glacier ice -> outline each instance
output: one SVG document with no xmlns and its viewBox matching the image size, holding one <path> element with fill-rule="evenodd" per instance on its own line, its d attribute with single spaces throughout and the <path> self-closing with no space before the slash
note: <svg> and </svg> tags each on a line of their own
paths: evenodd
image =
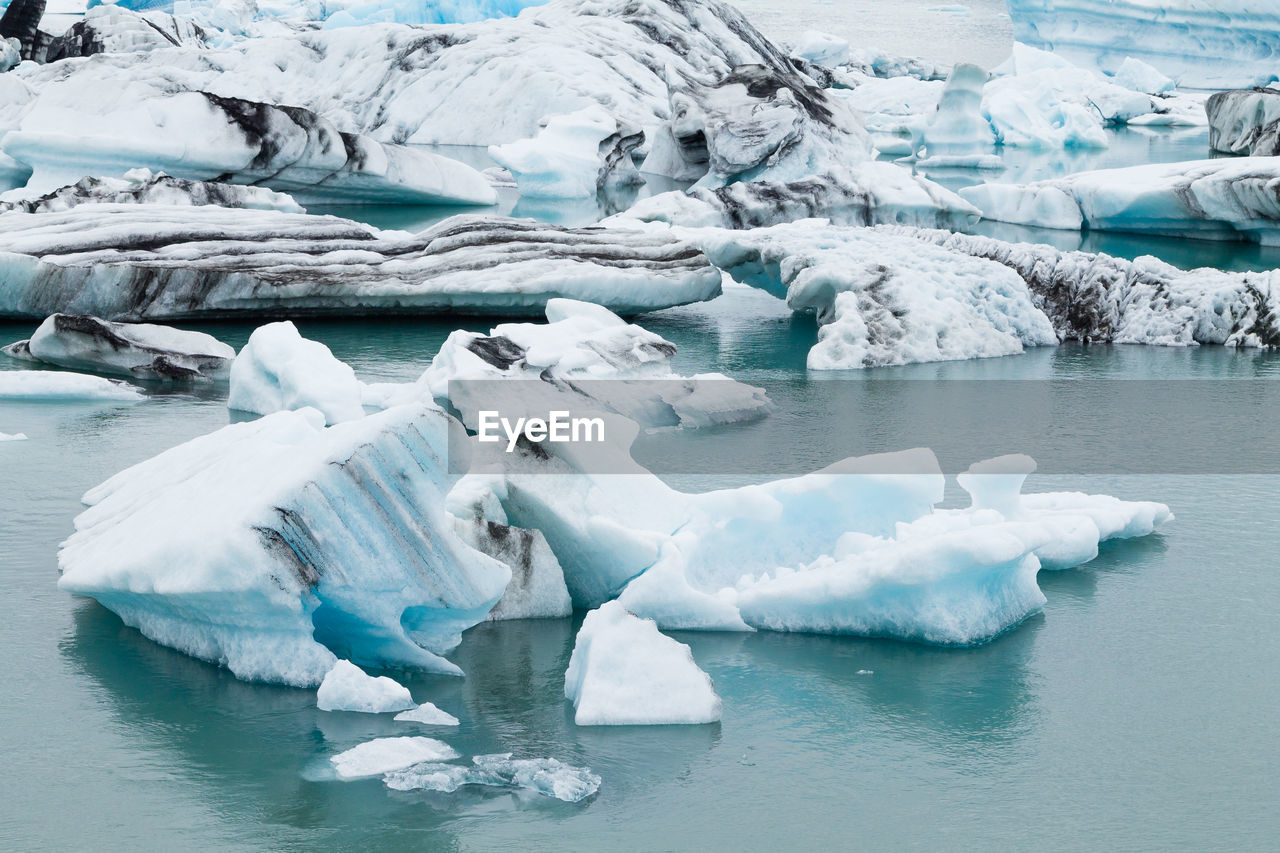
<svg viewBox="0 0 1280 853">
<path fill-rule="evenodd" d="M 443 711 L 430 702 L 425 702 L 411 709 L 400 712 L 393 718 L 397 721 L 408 722 L 416 722 L 424 725 L 457 727 L 460 721 L 454 716 Z"/>
<path fill-rule="evenodd" d="M 1252 347 L 1280 347 L 1280 287 L 1276 272 L 1226 272 L 1214 269 L 1183 270 L 1146 255 L 1131 262 L 1099 253 L 1060 250 L 1044 244 L 1011 243 L 985 237 L 936 230 L 884 228 L 880 230 L 931 242 L 953 253 L 990 260 L 1005 266 L 1024 280 L 1037 307 L 1045 312 L 1061 340 L 1182 346 L 1205 344 Z"/>
<path fill-rule="evenodd" d="M 482 621 L 511 580 L 509 567 L 470 548 L 457 537 L 443 499 L 451 484 L 444 468 L 451 418 L 433 407 L 405 406 L 328 428 L 317 409 L 282 412 L 252 422 L 235 424 L 181 445 L 116 475 L 84 495 L 87 505 L 59 556 L 62 589 L 94 598 L 152 640 L 228 668 L 240 678 L 306 686 L 319 684 L 339 656 L 360 665 L 417 667 L 456 674 L 460 670 L 441 656 L 459 644 L 461 631 Z"/>
<path fill-rule="evenodd" d="M 954 67 L 939 97 L 937 110 L 925 126 L 922 140 L 930 157 L 955 156 L 977 153 L 988 153 L 995 140 L 993 129 L 982 113 L 983 88 L 987 82 L 988 74 L 984 69 L 970 63 L 962 63 Z"/>
<path fill-rule="evenodd" d="M 792 48 L 791 55 L 821 66 L 834 68 L 844 64 L 850 59 L 850 45 L 848 41 L 833 34 L 810 30 L 803 33 L 799 40 Z"/>
<path fill-rule="evenodd" d="M 54 314 L 44 320 L 29 340 L 19 341 L 0 350 L 15 358 L 28 359 L 69 369 L 153 379 L 183 380 L 226 377 L 235 354 L 233 348 L 208 334 L 149 324 L 115 323 L 84 315 Z"/>
<path fill-rule="evenodd" d="M 375 777 L 407 768 L 419 763 L 446 761 L 459 757 L 459 753 L 447 744 L 435 739 L 418 736 L 403 737 L 385 737 L 366 742 L 329 758 L 339 778 L 346 781 Z"/>
<path fill-rule="evenodd" d="M 413 25 L 470 23 L 496 17 L 514 16 L 523 9 L 544 4 L 548 0 L 325 0 L 265 0 L 250 4 L 239 4 L 232 0 L 117 0 L 109 5 L 97 5 L 101 0 L 90 0 L 90 13 L 103 9 L 162 10 L 181 14 L 211 25 L 235 21 L 243 30 L 253 21 L 278 22 L 293 25 L 322 22 L 329 28 L 381 23 L 395 23 Z"/>
<path fill-rule="evenodd" d="M 1210 132 L 1210 148 L 1219 152 L 1260 156 L 1280 156 L 1280 88 L 1237 90 L 1214 93 L 1206 101 L 1205 106 Z"/>
<path fill-rule="evenodd" d="M 528 790 L 567 802 L 579 802 L 597 792 L 602 780 L 587 768 L 574 767 L 551 758 L 527 759 L 513 759 L 511 753 L 474 756 L 472 766 L 428 762 L 388 774 L 384 778 L 386 785 L 393 790 L 406 791 L 424 790 L 451 793 L 466 785 Z"/>
<path fill-rule="evenodd" d="M 572 198 L 593 197 L 610 185 L 644 183 L 631 160 L 631 151 L 643 141 L 643 133 L 637 129 L 621 127 L 605 108 L 597 104 L 567 115 L 550 117 L 536 137 L 489 148 L 490 157 L 511 173 L 522 196 L 537 198 Z"/>
<path fill-rule="evenodd" d="M 89 56 L 102 53 L 122 53 L 145 52 L 178 46 L 205 47 L 206 31 L 188 18 L 175 16 L 150 8 L 145 15 L 119 4 L 92 5 L 67 30 L 49 41 L 41 61 L 50 63 L 69 58 Z"/>
<path fill-rule="evenodd" d="M 124 382 L 80 373 L 46 370 L 16 370 L 12 371 L 0 371 L 0 399 L 57 400 L 97 400 L 131 402 L 144 399 L 139 388 Z"/>
<path fill-rule="evenodd" d="M 1186 87 L 1201 88 L 1250 86 L 1276 79 L 1276 60 L 1280 55 L 1280 12 L 1267 0 L 1082 0 L 1068 4 L 1047 0 L 1007 0 L 1016 39 L 1112 73 L 1130 56 L 1148 63 Z"/>
<path fill-rule="evenodd" d="M 326 345 L 302 337 L 292 322 L 282 321 L 258 327 L 231 365 L 228 409 L 262 415 L 311 407 L 322 412 L 328 424 L 358 419 L 364 416 L 361 384 L 350 367 L 335 357 Z"/>
<path fill-rule="evenodd" d="M 661 634 L 653 622 L 632 616 L 619 602 L 609 602 L 587 614 L 579 630 L 565 679 L 565 696 L 574 703 L 576 725 L 612 725 L 704 724 L 720 720 L 721 702 L 709 677 L 696 665 L 689 647 Z"/>
<path fill-rule="evenodd" d="M 1273 245 L 1280 244 L 1280 200 L 1276 198 L 1275 185 L 1280 182 L 1280 164 L 1274 157 L 1245 157 L 1143 165 L 1085 172 L 1025 185 L 983 184 L 963 189 L 960 194 L 980 208 L 987 219 L 1046 228 L 1108 230 L 1181 236 L 1202 239 L 1242 239 Z"/>
<path fill-rule="evenodd" d="M 816 313 L 820 335 L 807 360 L 810 369 L 827 370 L 1006 355 L 1023 351 L 1024 346 L 1055 344 L 1058 339 L 1046 315 L 1034 304 L 1026 285 L 1016 274 L 989 262 L 966 263 L 950 252 L 922 252 L 893 236 L 875 230 L 833 227 L 809 221 L 743 231 L 679 230 L 699 244 L 711 261 L 736 279 L 783 298 L 793 311 Z"/>
<path fill-rule="evenodd" d="M 383 407 L 415 399 L 446 401 L 462 412 L 464 422 L 474 430 L 478 408 L 491 407 L 492 386 L 467 384 L 479 380 L 524 380 L 543 384 L 510 387 L 508 404 L 523 396 L 534 402 L 559 400 L 576 411 L 585 406 L 623 414 L 648 426 L 708 426 L 756 419 L 768 414 L 772 405 L 763 391 L 712 373 L 687 378 L 676 373 L 669 364 L 676 351 L 675 345 L 637 325 L 629 324 L 600 305 L 568 299 L 552 299 L 546 304 L 547 324 L 509 323 L 494 327 L 488 335 L 458 330 L 450 335 L 420 379 L 414 384 L 366 386 L 365 401 Z M 636 380 L 604 383 L 597 380 Z"/>
<path fill-rule="evenodd" d="M 1136 91 L 1154 95 L 1174 91 L 1175 82 L 1147 63 L 1130 56 L 1123 60 L 1112 76 L 1116 84 Z"/>
<path fill-rule="evenodd" d="M 349 661 L 338 660 L 324 677 L 317 690 L 317 707 L 323 711 L 346 711 L 368 713 L 382 713 L 402 711 L 414 708 L 415 704 L 408 689 L 389 677 L 372 677 Z"/>
<path fill-rule="evenodd" d="M 31 213 L 62 211 L 81 204 L 165 204 L 183 206 L 215 205 L 226 208 L 239 208 L 301 213 L 305 211 L 291 196 L 262 187 L 234 185 L 225 183 L 187 180 L 141 168 L 127 171 L 121 178 L 85 177 L 73 184 L 55 189 L 43 195 L 0 201 L 0 210 L 19 210 Z"/>
<path fill-rule="evenodd" d="M 417 234 L 389 231 L 334 217 L 224 208 L 102 204 L 40 214 L 12 212 L 0 218 L 0 316 L 43 317 L 55 312 L 84 313 L 116 320 L 165 319 L 289 313 L 342 315 L 460 313 L 512 316 L 541 314 L 550 298 L 567 296 L 601 304 L 623 315 L 711 299 L 720 293 L 721 275 L 696 248 L 670 234 L 641 234 L 601 228 L 564 228 L 530 221 L 458 215 Z"/>
</svg>

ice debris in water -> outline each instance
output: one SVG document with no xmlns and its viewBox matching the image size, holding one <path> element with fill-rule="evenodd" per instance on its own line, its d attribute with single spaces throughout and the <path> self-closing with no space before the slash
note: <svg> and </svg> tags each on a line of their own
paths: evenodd
<svg viewBox="0 0 1280 853">
<path fill-rule="evenodd" d="M 432 703 L 426 701 L 416 707 L 399 713 L 393 718 L 397 721 L 421 723 L 425 725 L 440 726 L 457 726 L 461 723 L 456 717 L 440 709 Z"/>
<path fill-rule="evenodd" d="M 27 436 L 24 433 L 8 434 L 0 432 L 0 442 L 21 441 L 27 440 Z"/>
<path fill-rule="evenodd" d="M 588 769 L 565 764 L 554 758 L 513 759 L 511 753 L 474 756 L 472 766 L 438 763 L 425 763 L 387 774 L 384 780 L 389 788 L 402 791 L 426 790 L 451 793 L 466 785 L 524 789 L 567 802 L 576 803 L 596 793 L 601 785 L 601 778 Z"/>
<path fill-rule="evenodd" d="M 231 366 L 228 405 L 230 409 L 258 414 L 312 407 L 320 410 L 329 424 L 358 419 L 364 416 L 361 385 L 351 367 L 336 358 L 326 345 L 302 337 L 292 322 L 284 321 L 264 325 L 255 330 Z"/>
<path fill-rule="evenodd" d="M 708 675 L 698 668 L 688 646 L 660 633 L 652 620 L 640 619 L 627 612 L 623 605 L 613 600 L 588 614 L 580 628 L 565 679 L 565 694 L 574 704 L 576 725 L 643 725 L 711 723 L 720 720 L 722 704 Z"/>
<path fill-rule="evenodd" d="M 366 742 L 330 758 L 339 778 L 345 780 L 369 778 L 400 770 L 425 762 L 447 761 L 459 757 L 458 753 L 446 743 L 432 738 L 414 736 L 380 738 Z"/>
<path fill-rule="evenodd" d="M 39 370 L 19 370 L 15 371 L 0 371 L 0 399 L 61 400 L 86 400 L 137 401 L 145 398 L 139 389 L 125 382 L 77 373 Z"/>
<path fill-rule="evenodd" d="M 414 708 L 415 704 L 408 689 L 391 678 L 370 676 L 349 661 L 339 659 L 325 676 L 317 692 L 317 707 L 324 711 L 348 711 L 368 713 L 382 713 L 400 711 Z"/>
</svg>

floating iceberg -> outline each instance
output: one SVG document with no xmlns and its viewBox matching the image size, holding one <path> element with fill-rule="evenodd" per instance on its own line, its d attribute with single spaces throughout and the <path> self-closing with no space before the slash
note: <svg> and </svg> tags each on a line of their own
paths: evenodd
<svg viewBox="0 0 1280 853">
<path fill-rule="evenodd" d="M 937 111 L 930 119 L 924 130 L 923 141 L 930 157 L 953 156 L 977 153 L 988 153 L 995 141 L 993 129 L 982 113 L 983 90 L 988 78 L 987 72 L 976 65 L 962 63 L 955 67 L 940 94 Z"/>
<path fill-rule="evenodd" d="M 401 711 L 414 708 L 415 704 L 407 688 L 390 678 L 369 676 L 361 669 L 348 661 L 338 660 L 324 677 L 317 691 L 317 707 L 323 711 L 346 711 L 368 713 L 383 713 Z"/>
<path fill-rule="evenodd" d="M 594 197 L 611 186 L 644 183 L 631 160 L 631 153 L 645 138 L 638 129 L 624 128 L 601 105 L 594 105 L 568 115 L 551 117 L 536 137 L 489 148 L 490 157 L 512 174 L 522 196 L 536 198 L 577 198 Z"/>
<path fill-rule="evenodd" d="M 69 369 L 153 379 L 183 380 L 225 377 L 235 356 L 235 349 L 207 334 L 154 325 L 115 323 L 84 315 L 53 314 L 43 322 L 30 339 L 9 345 L 0 350 L 15 358 L 28 359 Z"/>
<path fill-rule="evenodd" d="M 388 774 L 384 778 L 386 785 L 393 790 L 406 791 L 424 790 L 451 793 L 466 785 L 527 790 L 567 802 L 579 802 L 597 792 L 602 780 L 587 768 L 572 767 L 552 758 L 528 759 L 513 759 L 510 753 L 474 756 L 472 766 L 436 763 L 426 763 Z"/>
<path fill-rule="evenodd" d="M 240 678 L 306 686 L 319 684 L 339 656 L 369 666 L 411 666 L 456 674 L 460 670 L 440 656 L 458 645 L 461 631 L 483 620 L 511 580 L 510 568 L 462 543 L 443 504 L 450 485 L 443 468 L 451 419 L 440 410 L 410 405 L 325 429 L 322 414 L 314 409 L 277 413 L 257 421 L 231 425 L 127 469 L 86 494 L 87 510 L 76 519 L 76 531 L 63 545 L 60 556 L 62 589 L 95 598 L 154 641 L 226 667 Z"/>
<path fill-rule="evenodd" d="M 145 399 L 139 389 L 125 382 L 77 373 L 39 370 L 18 370 L 14 371 L 0 371 L 0 399 L 61 400 L 99 400 L 133 402 Z"/>
<path fill-rule="evenodd" d="M 42 61 L 50 63 L 65 59 L 107 53 L 137 53 L 182 46 L 197 48 L 205 46 L 206 31 L 190 20 L 156 11 L 143 15 L 117 4 L 113 5 L 92 6 L 62 34 L 50 40 Z"/>
<path fill-rule="evenodd" d="M 303 213 L 303 208 L 290 196 L 263 187 L 234 185 L 216 182 L 192 181 L 154 173 L 147 169 L 135 169 L 127 172 L 120 178 L 102 178 L 88 177 L 38 197 L 0 202 L 0 211 L 18 210 L 30 213 L 57 212 L 83 204 L 137 204 L 190 206 L 213 205 L 226 208 L 238 208 Z"/>
<path fill-rule="evenodd" d="M 957 194 L 891 163 L 871 161 L 851 165 L 826 174 L 810 176 L 786 183 L 762 181 L 739 182 L 716 188 L 693 187 L 687 193 L 669 192 L 643 199 L 607 222 L 618 223 L 626 220 L 657 221 L 689 226 L 716 226 L 737 229 L 759 227 L 818 216 L 843 225 L 897 224 L 958 229 L 975 223 L 980 212 Z"/>
<path fill-rule="evenodd" d="M 434 726 L 458 726 L 460 722 L 456 717 L 443 711 L 430 702 L 425 702 L 412 709 L 403 711 L 395 716 L 395 721 L 412 722 Z"/>
<path fill-rule="evenodd" d="M 1280 285 L 1274 271 L 1235 273 L 1211 269 L 1183 270 L 1148 256 L 1130 261 L 1094 253 L 1063 251 L 1041 244 L 1010 243 L 984 237 L 933 230 L 884 228 L 880 230 L 931 242 L 953 253 L 991 260 L 1005 266 L 1024 280 L 1037 306 L 1048 316 L 1061 340 L 1069 340 L 1180 346 L 1207 344 L 1252 347 L 1280 347 Z"/>
<path fill-rule="evenodd" d="M 701 724 L 719 721 L 722 704 L 709 677 L 696 666 L 689 647 L 661 634 L 653 622 L 634 617 L 619 602 L 609 602 L 588 614 L 580 628 L 566 675 L 565 696 L 574 702 L 576 725 L 634 725 Z"/>
<path fill-rule="evenodd" d="M 873 230 L 827 226 L 822 223 L 802 222 L 744 231 L 700 230 L 679 231 L 699 243 L 711 261 L 736 279 L 783 298 L 793 311 L 816 313 L 820 335 L 807 360 L 810 369 L 827 370 L 1006 355 L 1021 352 L 1024 346 L 1055 344 L 1058 339 L 1047 317 L 1034 303 L 1024 281 L 999 265 L 981 261 L 967 263 L 948 251 L 924 252 L 897 237 Z"/>
<path fill-rule="evenodd" d="M 380 776 L 407 768 L 420 763 L 446 761 L 459 757 L 458 753 L 446 743 L 435 739 L 415 736 L 411 737 L 389 737 L 372 740 L 334 756 L 330 760 L 339 778 L 346 781 Z"/>
<path fill-rule="evenodd" d="M 84 313 L 119 320 L 249 316 L 271 313 L 352 315 L 458 313 L 516 316 L 541 314 L 550 298 L 567 296 L 601 304 L 620 314 L 633 314 L 712 298 L 720 293 L 721 276 L 696 248 L 670 234 L 642 234 L 595 227 L 572 229 L 518 220 L 465 216 L 452 218 L 418 234 L 383 231 L 341 218 L 219 208 L 105 204 L 41 214 L 8 213 L 0 219 L 0 316 L 43 317 L 55 312 Z"/>
<path fill-rule="evenodd" d="M 28 198 L 76 181 L 85 175 L 120 176 L 135 168 L 147 168 L 183 178 L 239 184 L 262 184 L 307 201 L 430 204 L 495 204 L 498 195 L 481 173 L 462 163 L 419 149 L 384 144 L 362 135 L 341 132 L 334 123 L 307 109 L 224 96 L 205 91 L 175 91 L 172 85 L 149 86 L 144 79 L 123 80 L 70 75 L 71 85 L 50 81 L 0 142 L 3 152 L 35 170 L 20 194 Z"/>
<path fill-rule="evenodd" d="M 1121 231 L 1211 239 L 1247 240 L 1272 245 L 1280 244 L 1280 201 L 1274 189 L 1280 182 L 1280 162 L 1272 157 L 1247 157 L 1135 166 L 1087 172 L 1025 185 L 983 184 L 963 189 L 960 194 L 983 210 L 984 218 L 1038 227 L 1073 230 Z"/>
<path fill-rule="evenodd" d="M 1186 87 L 1248 86 L 1275 80 L 1280 56 L 1280 13 L 1272 4 L 1258 0 L 1084 0 L 1070 4 L 1044 0 L 1009 0 L 1008 5 L 1016 39 L 1112 73 L 1117 71 L 1125 59 L 1132 56 L 1145 61 Z"/>
<path fill-rule="evenodd" d="M 556 402 L 575 410 L 586 408 L 622 414 L 649 427 L 718 425 L 757 419 L 768 414 L 772 406 L 764 392 L 714 373 L 685 378 L 674 372 L 670 363 L 676 352 L 675 345 L 639 326 L 629 324 L 602 306 L 568 299 L 553 299 L 547 303 L 548 324 L 512 323 L 497 326 L 487 335 L 463 331 L 452 333 L 417 383 L 406 385 L 383 384 L 366 387 L 365 401 L 385 407 L 416 399 L 435 399 L 458 408 L 469 428 L 476 429 L 478 408 L 491 407 L 499 390 L 483 380 L 523 380 L 540 384 L 507 389 L 509 407 L 524 399 L 527 405 Z"/>
<path fill-rule="evenodd" d="M 227 404 L 229 409 L 262 415 L 311 407 L 322 412 L 328 424 L 358 419 L 364 416 L 361 384 L 350 367 L 335 357 L 325 344 L 303 338 L 291 321 L 283 321 L 262 326 L 255 330 L 230 367 L 230 391 Z"/>
<path fill-rule="evenodd" d="M 1205 106 L 1210 130 L 1210 146 L 1213 150 L 1226 153 L 1259 156 L 1280 156 L 1280 89 L 1268 88 L 1220 92 L 1208 97 Z"/>
<path fill-rule="evenodd" d="M 27 436 L 22 433 L 10 434 L 4 433 L 0 433 L 0 442 L 10 442 L 23 441 L 27 440 Z"/>
</svg>

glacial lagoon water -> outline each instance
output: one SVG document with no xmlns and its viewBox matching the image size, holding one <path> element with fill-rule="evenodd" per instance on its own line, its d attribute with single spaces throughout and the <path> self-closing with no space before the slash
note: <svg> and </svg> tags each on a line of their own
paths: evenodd
<svg viewBox="0 0 1280 853">
<path fill-rule="evenodd" d="M 722 723 L 695 727 L 578 728 L 563 697 L 563 676 L 579 619 L 486 624 L 470 630 L 454 657 L 467 679 L 398 674 L 414 692 L 462 719 L 458 730 L 425 729 L 375 716 L 317 712 L 314 692 L 242 683 L 224 671 L 148 642 L 99 605 L 57 591 L 56 545 L 69 533 L 81 493 L 126 466 L 229 422 L 224 388 L 153 390 L 139 404 L 0 403 L 0 432 L 25 432 L 31 440 L 0 445 L 0 751 L 0 849 L 495 850 L 858 849 L 1273 850 L 1280 823 L 1275 809 L 1280 635 L 1274 603 L 1280 599 L 1280 477 L 1158 473 L 1119 477 L 1083 463 L 1075 475 L 1032 476 L 1028 490 L 1076 488 L 1169 503 L 1178 519 L 1155 537 L 1105 546 L 1100 558 L 1076 570 L 1041 574 L 1045 611 L 979 649 L 949 649 L 857 638 L 681 633 L 725 701 Z M 659 312 L 640 322 L 680 346 L 676 367 L 687 373 L 718 370 L 744 381 L 789 383 L 799 399 L 821 400 L 833 382 L 891 380 L 1280 379 L 1280 355 L 1250 351 L 1067 345 L 1008 358 L 836 374 L 811 374 L 803 365 L 816 328 L 762 293 L 736 287 L 714 303 Z M 442 737 L 465 755 L 505 751 L 589 766 L 605 780 L 597 797 L 577 805 L 510 793 L 397 793 L 375 780 L 341 783 L 326 778 L 326 757 L 372 737 L 419 733 Z M 739 1 L 748 13 L 786 38 L 814 25 L 893 50 L 922 53 L 918 20 L 931 21 L 927 42 L 943 60 L 1000 58 L 1008 40 L 997 2 L 971 2 L 968 19 L 912 3 Z M 453 328 L 488 329 L 488 321 L 302 321 L 303 334 L 325 342 L 366 380 L 411 380 Z M 1244 269 L 1280 266 L 1273 250 L 1229 244 L 1089 234 L 1083 246 L 1129 257 L 1150 252 L 1179 265 Z M 1203 143 L 1189 135 L 1119 136 L 1120 142 L 1089 166 L 1203 156 Z M 449 210 L 368 208 L 338 210 L 385 227 L 421 228 Z M 583 223 L 601 215 L 595 207 L 525 208 L 508 197 L 516 214 Z M 229 323 L 202 327 L 239 347 L 253 327 Z M 830 460 L 842 432 L 809 448 L 816 466 Z M 33 324 L 0 322 L 0 342 L 28 336 Z M 805 410 L 785 405 L 775 417 L 800 429 Z M 1037 231 L 1018 237 L 1061 243 L 1079 236 Z M 1045 156 L 1026 175 L 1068 167 Z M 0 370 L 26 367 L 0 358 Z"/>
</svg>

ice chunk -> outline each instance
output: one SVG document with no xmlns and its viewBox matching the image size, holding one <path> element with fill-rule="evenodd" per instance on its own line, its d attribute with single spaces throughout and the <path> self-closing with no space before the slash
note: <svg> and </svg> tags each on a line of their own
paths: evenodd
<svg viewBox="0 0 1280 853">
<path fill-rule="evenodd" d="M 1220 92 L 1209 96 L 1205 105 L 1210 134 L 1210 148 L 1219 152 L 1260 156 L 1280 156 L 1280 89 L 1268 88 Z"/>
<path fill-rule="evenodd" d="M 574 702 L 576 725 L 625 725 L 702 724 L 720 720 L 721 702 L 709 677 L 696 666 L 689 647 L 661 634 L 651 620 L 638 619 L 617 602 L 608 602 L 587 615 L 579 631 L 566 675 L 565 696 Z"/>
<path fill-rule="evenodd" d="M 477 517 L 457 519 L 456 531 L 460 539 L 479 551 L 507 565 L 513 574 L 502 597 L 486 617 L 489 621 L 564 617 L 572 614 L 572 603 L 560 565 L 540 531 L 518 528 Z"/>
<path fill-rule="evenodd" d="M 972 64 L 963 63 L 956 66 L 942 91 L 936 112 L 925 127 L 923 141 L 931 157 L 988 152 L 995 140 L 992 127 L 982 113 L 983 88 L 989 76 L 984 69 Z"/>
<path fill-rule="evenodd" d="M 458 753 L 446 743 L 432 738 L 416 736 L 412 737 L 388 737 L 371 740 L 330 758 L 340 780 L 352 780 L 378 776 L 407 768 L 419 763 L 445 761 L 459 757 Z"/>
<path fill-rule="evenodd" d="M 186 180 L 140 168 L 128 171 L 120 178 L 86 177 L 42 195 L 0 202 L 0 210 L 19 210 L 31 213 L 62 211 L 82 204 L 142 204 L 188 206 L 215 205 L 221 207 L 303 213 L 303 208 L 289 195 L 258 186 L 242 186 L 216 182 Z"/>
<path fill-rule="evenodd" d="M 294 313 L 339 315 L 460 313 L 511 316 L 541 315 L 549 299 L 566 296 L 598 303 L 624 315 L 713 298 L 720 293 L 721 276 L 694 247 L 672 235 L 596 228 L 569 229 L 528 221 L 470 216 L 453 217 L 418 234 L 382 232 L 363 224 L 331 217 L 204 207 L 100 204 L 54 213 L 10 213 L 0 218 L 0 315 L 44 317 L 55 312 L 86 313 L 115 320 Z"/>
<path fill-rule="evenodd" d="M 12 434 L 0 433 L 0 442 L 4 442 L 23 441 L 27 440 L 27 436 L 25 434 L 21 433 Z"/>
<path fill-rule="evenodd" d="M 472 766 L 436 763 L 426 763 L 386 775 L 385 782 L 389 788 L 403 791 L 426 790 L 450 793 L 466 785 L 524 789 L 567 802 L 578 802 L 596 793 L 601 785 L 601 778 L 586 768 L 573 767 L 551 758 L 529 759 L 513 759 L 510 753 L 474 756 Z"/>
<path fill-rule="evenodd" d="M 1138 91 L 1150 94 L 1159 94 L 1172 91 L 1175 86 L 1174 81 L 1150 65 L 1132 57 L 1126 57 L 1114 74 L 1114 82 L 1118 85 Z"/>
<path fill-rule="evenodd" d="M 1230 239 L 1249 240 L 1271 245 L 1280 244 L 1280 206 L 1276 202 L 1273 187 L 1280 178 L 1280 162 L 1272 157 L 1245 157 L 1143 165 L 1079 173 L 1061 178 L 1021 185 L 984 184 L 962 190 L 962 195 L 982 209 L 985 218 L 1038 227 L 1178 235 L 1200 239 Z"/>
<path fill-rule="evenodd" d="M 850 54 L 850 45 L 847 40 L 828 33 L 810 30 L 803 33 L 799 41 L 792 50 L 792 55 L 818 65 L 834 68 L 848 61 Z"/>
<path fill-rule="evenodd" d="M 325 344 L 303 338 L 291 321 L 282 321 L 257 328 L 231 366 L 229 409 L 258 414 L 312 407 L 322 411 L 328 424 L 357 419 L 364 416 L 361 384 L 350 367 L 336 358 Z"/>
<path fill-rule="evenodd" d="M 317 691 L 317 707 L 323 711 L 347 711 L 369 713 L 382 713 L 399 711 L 414 708 L 415 704 L 408 689 L 387 676 L 371 677 L 358 667 L 346 660 L 338 660 L 324 678 Z"/>
<path fill-rule="evenodd" d="M 77 373 L 37 370 L 20 370 L 16 371 L 0 371 L 0 399 L 137 401 L 144 399 L 141 391 L 136 387 L 120 381 Z"/>
<path fill-rule="evenodd" d="M 235 349 L 207 334 L 155 325 L 115 323 L 84 315 L 53 314 L 43 322 L 30 339 L 4 347 L 2 351 L 14 357 L 33 360 L 66 368 L 154 379 L 182 380 L 226 377 L 235 356 Z"/>
<path fill-rule="evenodd" d="M 430 702 L 426 702 L 397 714 L 394 719 L 398 721 L 413 722 L 434 726 L 457 726 L 461 723 L 456 717 L 443 711 Z"/>
<path fill-rule="evenodd" d="M 76 532 L 61 546 L 61 589 L 95 598 L 153 640 L 199 658 L 227 666 L 237 677 L 303 686 L 318 685 L 339 656 L 365 666 L 410 666 L 457 674 L 460 670 L 441 656 L 458 645 L 463 630 L 482 621 L 510 582 L 510 569 L 459 541 L 443 500 L 452 483 L 443 467 L 452 419 L 434 407 L 406 406 L 328 428 L 317 409 L 282 412 L 251 422 L 232 425 L 179 446 L 118 474 L 84 496 L 89 508 L 76 519 Z"/>
<path fill-rule="evenodd" d="M 570 114 L 551 117 L 536 137 L 489 148 L 490 156 L 513 175 L 522 196 L 559 199 L 593 197 L 610 185 L 643 183 L 631 160 L 630 152 L 644 140 L 640 130 L 620 127 L 616 119 L 602 106 L 594 105 Z"/>
<path fill-rule="evenodd" d="M 1085 0 L 1067 5 L 1046 0 L 1008 0 L 1015 38 L 1105 71 L 1114 71 L 1131 56 L 1144 60 L 1188 87 L 1250 86 L 1276 79 L 1275 57 L 1280 54 L 1280 13 L 1272 4 L 1253 0 Z"/>
<path fill-rule="evenodd" d="M 1007 519 L 1016 519 L 1022 516 L 1020 503 L 1022 487 L 1027 476 L 1034 472 L 1036 467 L 1035 461 L 1026 455 L 1008 455 L 973 464 L 957 478 L 960 486 L 970 494 L 974 509 L 991 509 L 998 512 Z"/>
</svg>

